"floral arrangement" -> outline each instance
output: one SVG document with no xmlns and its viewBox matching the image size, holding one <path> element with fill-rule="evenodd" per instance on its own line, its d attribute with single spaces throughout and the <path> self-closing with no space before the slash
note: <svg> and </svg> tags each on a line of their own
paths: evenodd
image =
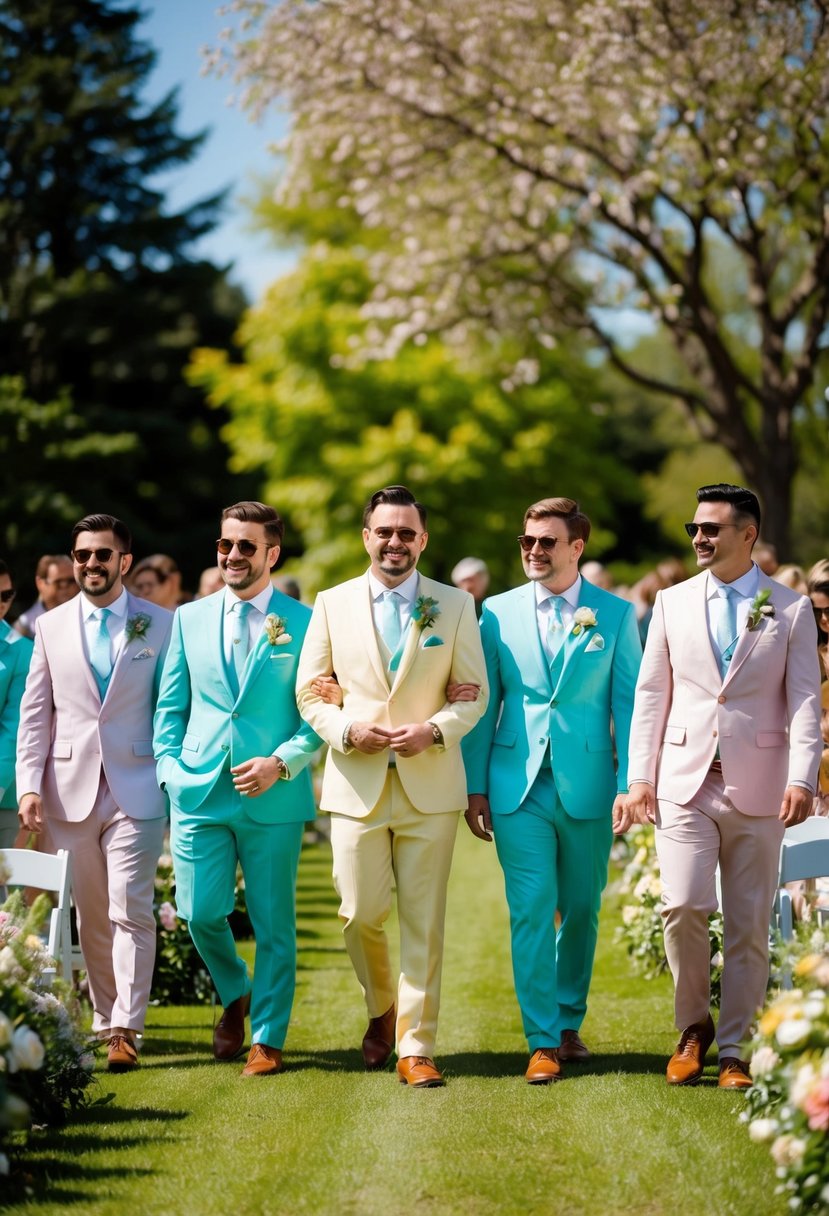
<svg viewBox="0 0 829 1216">
<path fill-rule="evenodd" d="M 127 619 L 125 631 L 125 640 L 127 644 L 138 638 L 142 638 L 146 636 L 152 623 L 151 617 L 146 613 L 140 612 Z"/>
<path fill-rule="evenodd" d="M 436 620 L 440 613 L 439 602 L 434 598 L 421 595 L 416 599 L 412 613 L 412 619 L 421 631 L 433 627 Z"/>
<path fill-rule="evenodd" d="M 747 627 L 750 632 L 757 628 L 764 617 L 770 618 L 775 615 L 775 609 L 773 604 L 769 602 L 771 597 L 771 589 L 765 588 L 757 593 L 750 606 L 747 621 Z"/>
<path fill-rule="evenodd" d="M 664 972 L 668 966 L 664 948 L 663 927 L 661 913 L 663 887 L 656 854 L 653 827 L 642 826 L 628 836 L 632 838 L 632 851 L 625 866 L 618 890 L 623 899 L 621 914 L 622 923 L 616 932 L 616 940 L 624 945 L 636 968 L 645 978 L 652 979 Z M 708 919 L 711 951 L 711 1004 L 719 1006 L 723 957 L 722 952 L 723 923 L 722 913 L 718 912 Z"/>
<path fill-rule="evenodd" d="M 289 644 L 293 640 L 292 636 L 287 631 L 287 623 L 285 619 L 273 613 L 266 615 L 264 627 L 269 645 L 274 646 Z"/>
<path fill-rule="evenodd" d="M 585 605 L 576 609 L 574 615 L 574 623 L 571 632 L 575 637 L 588 629 L 596 626 L 597 622 L 597 617 L 593 610 Z"/>
<path fill-rule="evenodd" d="M 793 947 L 787 962 L 791 965 L 795 987 L 779 994 L 762 1013 L 752 1046 L 751 1069 L 754 1085 L 747 1093 L 747 1108 L 741 1115 L 753 1140 L 768 1143 L 779 1181 L 776 1193 L 787 1196 L 789 1211 L 829 1213 L 829 929 L 813 929 Z"/>
<path fill-rule="evenodd" d="M 0 908 L 0 1175 L 10 1173 L 9 1151 L 21 1147 L 32 1124 L 62 1125 L 68 1112 L 82 1106 L 87 1100 L 86 1091 L 91 1082 L 94 1058 L 81 1028 L 81 1011 L 68 985 L 56 980 L 52 991 L 45 988 L 44 972 L 53 966 L 40 935 L 52 908 L 46 895 L 42 895 L 27 909 L 21 892 L 14 892 Z M 0 852 L 0 886 L 8 879 Z"/>
</svg>

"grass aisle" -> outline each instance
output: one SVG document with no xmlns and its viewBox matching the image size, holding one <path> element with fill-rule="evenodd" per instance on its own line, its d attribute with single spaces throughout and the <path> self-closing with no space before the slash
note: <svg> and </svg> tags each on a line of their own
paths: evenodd
<svg viewBox="0 0 829 1216">
<path fill-rule="evenodd" d="M 90 1108 L 66 1129 L 35 1139 L 29 1156 L 34 1182 L 24 1210 L 41 1213 L 232 1216 L 307 1212 L 372 1216 L 515 1213 L 594 1214 L 636 1213 L 645 1216 L 782 1216 L 786 1206 L 774 1197 L 775 1179 L 767 1148 L 752 1144 L 735 1116 L 741 1099 L 715 1090 L 715 1066 L 697 1089 L 670 1091 L 664 1081 L 664 1063 L 674 1044 L 669 982 L 647 983 L 631 975 L 626 957 L 612 942 L 617 916 L 611 900 L 607 905 L 585 1038 L 598 1054 L 588 1066 L 570 1066 L 564 1084 L 531 1088 L 521 1079 L 527 1056 L 511 985 L 506 912 L 494 849 L 472 839 L 462 823 L 452 878 L 438 1060 L 449 1080 L 446 1089 L 415 1092 L 400 1086 L 392 1073 L 365 1074 L 357 1048 L 366 1023 L 359 992 L 341 943 L 327 848 L 314 846 L 303 853 L 299 898 L 300 980 L 286 1054 L 288 1070 L 281 1078 L 241 1080 L 238 1064 L 215 1064 L 210 1054 L 212 1014 L 207 1007 L 151 1010 L 142 1067 L 135 1076 L 100 1075 L 98 1093 L 115 1095 L 109 1104 Z"/>
</svg>

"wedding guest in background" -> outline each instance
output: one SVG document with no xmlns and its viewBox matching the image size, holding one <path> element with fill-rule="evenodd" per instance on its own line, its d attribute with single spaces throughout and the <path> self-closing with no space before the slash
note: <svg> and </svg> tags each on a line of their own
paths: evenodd
<svg viewBox="0 0 829 1216">
<path fill-rule="evenodd" d="M 221 573 L 217 566 L 210 566 L 201 571 L 197 590 L 194 599 L 202 599 L 223 589 L 224 585 Z"/>
<path fill-rule="evenodd" d="M 592 559 L 591 561 L 585 562 L 581 569 L 582 577 L 595 586 L 608 591 L 613 591 L 614 587 L 614 581 L 613 576 L 609 569 L 602 563 Z"/>
<path fill-rule="evenodd" d="M 457 587 L 471 594 L 475 603 L 476 616 L 480 617 L 481 607 L 490 583 L 490 573 L 486 562 L 479 558 L 470 556 L 462 559 L 455 565 L 451 573 L 452 583 Z"/>
<path fill-rule="evenodd" d="M 752 556 L 755 563 L 764 574 L 773 577 L 777 570 L 779 565 L 776 547 L 771 543 L 760 540 L 755 545 Z"/>
<path fill-rule="evenodd" d="M 800 566 L 793 564 L 780 565 L 772 577 L 776 581 L 803 595 L 808 594 L 806 575 Z"/>
<path fill-rule="evenodd" d="M 137 596 L 166 607 L 165 584 L 168 576 L 161 569 L 146 559 L 136 565 L 130 576 L 129 581 L 130 590 Z"/>
<path fill-rule="evenodd" d="M 169 554 L 157 553 L 148 556 L 142 560 L 142 565 L 150 565 L 164 575 L 160 598 L 157 602 L 170 611 L 174 611 L 181 603 L 188 602 L 192 597 L 182 589 L 182 578 L 180 570 L 175 560 Z"/>
<path fill-rule="evenodd" d="M 271 581 L 273 586 L 285 594 L 298 601 L 301 601 L 301 593 L 299 584 L 296 579 L 288 575 L 271 575 Z"/>
<path fill-rule="evenodd" d="M 79 591 L 74 577 L 72 564 L 68 556 L 62 555 L 44 555 L 39 560 L 36 568 L 35 581 L 38 594 L 38 599 L 32 606 L 20 614 L 14 624 L 17 631 L 27 638 L 33 639 L 36 620 L 43 614 L 75 597 Z"/>
<path fill-rule="evenodd" d="M 826 682 L 829 675 L 829 559 L 821 559 L 811 568 L 807 576 L 807 589 L 812 605 L 818 632 L 818 650 L 821 666 L 821 679 Z"/>
<path fill-rule="evenodd" d="M 6 563 L 0 559 L 0 849 L 15 847 L 19 829 L 15 776 L 16 745 L 21 701 L 33 648 L 32 641 L 11 628 L 4 620 L 14 600 L 15 591 L 11 571 Z"/>
</svg>

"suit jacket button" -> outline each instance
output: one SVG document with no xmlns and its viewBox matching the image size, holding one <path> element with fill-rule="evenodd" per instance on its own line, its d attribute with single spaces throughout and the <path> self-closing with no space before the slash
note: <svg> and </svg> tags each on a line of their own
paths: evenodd
<svg viewBox="0 0 829 1216">
<path fill-rule="evenodd" d="M 230 750 L 229 749 L 229 745 L 225 744 L 221 744 L 221 750 L 226 751 Z"/>
<path fill-rule="evenodd" d="M 713 732 L 713 737 L 717 737 L 719 731 L 715 730 Z"/>
<path fill-rule="evenodd" d="M 718 704 L 722 704 L 726 703 L 726 697 L 722 695 L 718 697 Z"/>
<path fill-rule="evenodd" d="M 239 715 L 238 712 L 233 712 L 231 716 L 233 720 L 238 719 Z"/>
</svg>

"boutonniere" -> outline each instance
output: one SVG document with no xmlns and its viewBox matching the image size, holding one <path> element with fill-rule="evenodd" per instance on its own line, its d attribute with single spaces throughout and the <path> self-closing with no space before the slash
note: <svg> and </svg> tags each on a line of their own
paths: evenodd
<svg viewBox="0 0 829 1216">
<path fill-rule="evenodd" d="M 771 590 L 767 588 L 758 592 L 751 603 L 747 620 L 747 627 L 750 632 L 757 628 L 764 617 L 769 618 L 775 616 L 775 606 L 769 602 L 771 597 Z"/>
<path fill-rule="evenodd" d="M 421 632 L 433 626 L 441 611 L 437 600 L 426 596 L 419 596 L 416 600 L 412 614 L 412 618 Z"/>
<path fill-rule="evenodd" d="M 265 619 L 265 629 L 268 641 L 272 647 L 292 643 L 292 636 L 287 631 L 287 624 L 285 619 L 273 613 L 269 613 Z"/>
<path fill-rule="evenodd" d="M 147 613 L 138 613 L 127 620 L 125 632 L 125 639 L 128 644 L 137 638 L 143 638 L 147 634 L 152 623 L 152 619 Z"/>
<path fill-rule="evenodd" d="M 576 609 L 573 620 L 574 622 L 571 632 L 575 637 L 588 629 L 596 626 L 597 622 L 596 615 L 592 609 L 588 607 L 581 607 Z"/>
</svg>

